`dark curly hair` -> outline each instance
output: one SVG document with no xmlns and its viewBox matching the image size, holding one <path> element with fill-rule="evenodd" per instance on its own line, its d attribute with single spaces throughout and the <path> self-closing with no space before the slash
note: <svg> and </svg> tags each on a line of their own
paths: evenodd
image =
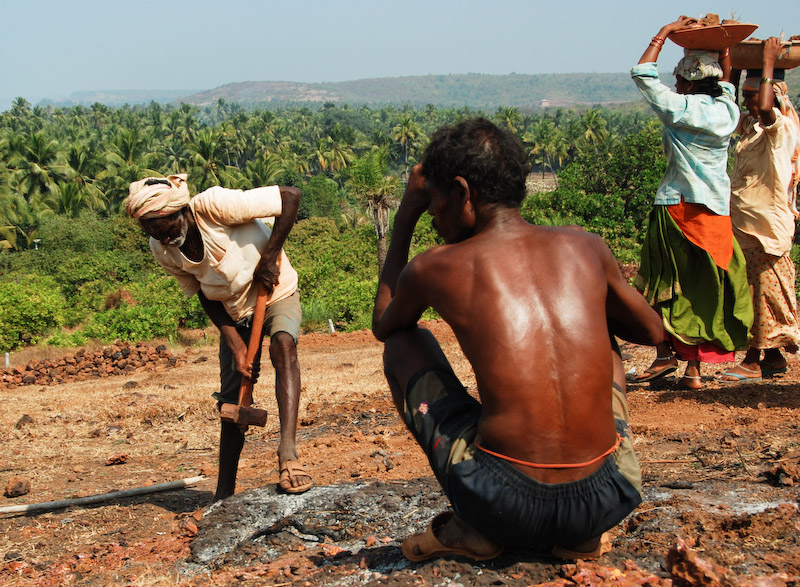
<svg viewBox="0 0 800 587">
<path fill-rule="evenodd" d="M 698 80 L 693 81 L 687 80 L 681 76 L 677 76 L 685 80 L 688 83 L 694 83 L 690 92 L 690 94 L 704 94 L 713 97 L 720 97 L 724 92 L 719 84 L 718 78 L 712 77 L 708 77 Z"/>
<path fill-rule="evenodd" d="M 526 179 L 530 170 L 527 155 L 518 138 L 510 132 L 500 128 L 484 118 L 473 118 L 452 126 L 440 128 L 434 134 L 422 157 L 422 173 L 431 186 L 446 190 L 456 176 L 462 176 L 477 193 L 482 201 L 507 207 L 519 207 L 526 194 Z"/>
</svg>

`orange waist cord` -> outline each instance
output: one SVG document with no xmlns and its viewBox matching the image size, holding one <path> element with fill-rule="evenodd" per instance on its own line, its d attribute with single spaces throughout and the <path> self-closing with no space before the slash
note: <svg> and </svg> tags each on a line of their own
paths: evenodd
<svg viewBox="0 0 800 587">
<path fill-rule="evenodd" d="M 489 454 L 507 461 L 512 462 L 517 464 L 534 468 L 551 469 L 558 469 L 579 468 L 588 466 L 596 463 L 611 454 L 618 449 L 622 441 L 622 437 L 617 432 L 615 444 L 609 449 L 594 459 L 583 463 L 567 464 L 542 464 L 529 462 L 506 456 L 488 449 L 479 445 L 477 439 L 473 442 L 477 448 Z"/>
</svg>

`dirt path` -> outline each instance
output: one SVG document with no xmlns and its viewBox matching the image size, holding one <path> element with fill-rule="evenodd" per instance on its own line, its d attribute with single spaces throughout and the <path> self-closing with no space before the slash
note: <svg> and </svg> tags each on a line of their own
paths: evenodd
<svg viewBox="0 0 800 587">
<path fill-rule="evenodd" d="M 482 566 L 449 559 L 415 566 L 404 562 L 398 548 L 403 536 L 372 535 L 365 530 L 356 547 L 284 539 L 285 547 L 275 558 L 240 557 L 209 568 L 188 570 L 191 543 L 202 523 L 187 514 L 210 505 L 216 474 L 217 414 L 210 397 L 218 378 L 215 346 L 172 350 L 183 358 L 181 366 L 49 387 L 25 386 L 0 394 L 0 484 L 18 476 L 31 481 L 31 493 L 15 498 L 0 497 L 0 506 L 50 501 L 166 482 L 202 474 L 209 477 L 190 489 L 38 514 L 0 516 L 0 583 L 5 585 L 346 584 L 485 584 L 526 585 L 553 581 L 568 586 L 579 582 L 667 583 L 666 557 L 680 537 L 700 556 L 743 578 L 786 573 L 783 583 L 800 582 L 800 515 L 798 511 L 800 395 L 800 363 L 792 358 L 787 376 L 759 383 L 727 386 L 708 380 L 703 391 L 675 391 L 672 381 L 629 387 L 632 424 L 646 488 L 646 501 L 612 534 L 614 550 L 595 564 L 574 566 L 512 553 Z M 367 331 L 347 334 L 303 336 L 300 348 L 303 388 L 299 436 L 301 456 L 319 486 L 360 483 L 433 488 L 425 459 L 394 414 L 381 372 L 381 347 Z M 265 429 L 250 429 L 240 466 L 238 492 L 274 486 L 277 479 L 277 417 L 271 416 Z M 474 380 L 446 325 L 431 323 L 463 382 L 474 391 Z M 652 358 L 652 350 L 626 345 L 626 368 L 644 369 Z M 273 415 L 277 412 L 269 377 L 256 386 L 256 401 Z M 427 522 L 428 513 L 409 513 L 421 527 Z M 107 458 L 124 455 L 124 464 L 105 465 Z"/>
</svg>

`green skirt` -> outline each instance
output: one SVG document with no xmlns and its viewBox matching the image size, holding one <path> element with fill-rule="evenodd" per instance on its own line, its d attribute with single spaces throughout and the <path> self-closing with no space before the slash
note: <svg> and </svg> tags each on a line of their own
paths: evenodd
<svg viewBox="0 0 800 587">
<path fill-rule="evenodd" d="M 727 271 L 717 266 L 709 253 L 688 240 L 664 206 L 655 206 L 650 214 L 647 234 L 643 244 L 640 270 L 634 285 L 660 314 L 667 332 L 686 344 L 693 345 L 709 342 L 727 351 L 747 349 L 753 317 L 753 308 L 743 253 L 733 236 L 733 255 Z"/>
</svg>

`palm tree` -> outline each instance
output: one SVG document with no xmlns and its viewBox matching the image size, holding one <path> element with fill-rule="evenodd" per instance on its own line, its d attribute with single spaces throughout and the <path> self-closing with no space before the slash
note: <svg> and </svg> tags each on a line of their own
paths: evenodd
<svg viewBox="0 0 800 587">
<path fill-rule="evenodd" d="M 516 135 L 519 135 L 519 128 L 521 128 L 523 124 L 523 118 L 518 109 L 514 107 L 504 107 L 499 107 L 495 116 L 495 119 L 499 126 L 504 126 L 511 132 Z"/>
<path fill-rule="evenodd" d="M 189 144 L 189 150 L 193 153 L 191 157 L 191 167 L 189 172 L 198 191 L 203 191 L 214 185 L 221 185 L 223 179 L 230 179 L 230 173 L 225 163 L 227 152 L 226 137 L 214 129 L 204 129 L 197 133 L 195 141 Z"/>
<path fill-rule="evenodd" d="M 43 201 L 43 205 L 55 214 L 66 216 L 70 218 L 77 218 L 82 210 L 87 209 L 91 209 L 91 207 L 81 192 L 77 184 L 69 182 L 67 183 L 59 182 L 49 194 L 47 198 Z"/>
<path fill-rule="evenodd" d="M 58 151 L 58 142 L 46 133 L 41 131 L 29 134 L 24 140 L 11 141 L 10 148 L 16 151 L 9 159 L 8 164 L 12 172 L 11 179 L 12 183 L 25 198 L 28 203 L 34 201 L 39 197 L 47 194 L 56 185 L 51 173 L 53 165 L 57 163 Z"/>
<path fill-rule="evenodd" d="M 162 158 L 157 167 L 164 168 L 165 172 L 176 173 L 181 173 L 188 168 L 190 158 L 190 154 L 184 142 L 174 138 L 170 138 L 162 149 Z"/>
<path fill-rule="evenodd" d="M 277 178 L 279 178 L 286 170 L 279 158 L 271 155 L 262 154 L 254 160 L 247 161 L 244 171 L 244 175 L 249 184 L 247 187 L 252 188 L 270 185 L 274 185 Z"/>
<path fill-rule="evenodd" d="M 402 145 L 404 152 L 404 164 L 405 166 L 404 177 L 406 181 L 409 174 L 409 155 L 414 146 L 414 142 L 421 134 L 421 129 L 418 123 L 412 119 L 410 115 L 408 116 L 401 116 L 400 121 L 393 128 L 393 138 Z"/>
<path fill-rule="evenodd" d="M 386 174 L 388 154 L 385 150 L 380 149 L 355 160 L 350 169 L 350 178 L 348 182 L 348 187 L 363 203 L 376 231 L 377 243 L 378 271 L 382 271 L 386 256 L 387 248 L 387 238 L 390 221 L 390 212 L 398 204 L 401 188 L 400 178 Z"/>
<path fill-rule="evenodd" d="M 352 148 L 346 141 L 331 138 L 328 145 L 329 167 L 332 173 L 340 172 L 346 168 L 354 158 L 354 153 Z"/>
<path fill-rule="evenodd" d="M 0 248 L 19 250 L 30 247 L 33 243 L 43 213 L 32 206 L 21 194 L 11 192 L 0 199 L 0 244 Z"/>
<path fill-rule="evenodd" d="M 581 116 L 580 121 L 581 127 L 583 131 L 582 137 L 584 141 L 593 147 L 597 147 L 601 143 L 607 139 L 609 135 L 607 128 L 607 122 L 602 112 L 596 109 L 589 109 Z"/>
<path fill-rule="evenodd" d="M 10 115 L 10 128 L 16 132 L 20 132 L 26 128 L 31 115 L 31 105 L 27 100 L 22 97 L 17 97 L 13 102 L 9 113 Z"/>
<path fill-rule="evenodd" d="M 271 156 L 284 171 L 294 171 L 302 175 L 309 175 L 311 168 L 308 157 L 303 153 L 298 152 L 300 149 L 299 144 L 297 149 L 292 148 L 294 145 L 281 145 L 276 152 L 272 153 Z"/>
<path fill-rule="evenodd" d="M 98 151 L 93 144 L 76 143 L 71 145 L 65 157 L 65 161 L 62 167 L 62 174 L 67 183 L 74 185 L 80 198 L 89 209 L 99 210 L 104 207 L 104 195 L 96 185 L 94 179 L 103 169 L 102 164 L 93 154 Z"/>
<path fill-rule="evenodd" d="M 529 146 L 529 153 L 534 159 L 534 163 L 541 165 L 542 178 L 544 177 L 546 166 L 552 167 L 549 162 L 548 156 L 550 149 L 550 144 L 553 140 L 553 136 L 556 128 L 552 120 L 548 118 L 543 118 L 534 124 L 530 132 L 526 133 L 523 137 L 523 141 Z"/>
</svg>

